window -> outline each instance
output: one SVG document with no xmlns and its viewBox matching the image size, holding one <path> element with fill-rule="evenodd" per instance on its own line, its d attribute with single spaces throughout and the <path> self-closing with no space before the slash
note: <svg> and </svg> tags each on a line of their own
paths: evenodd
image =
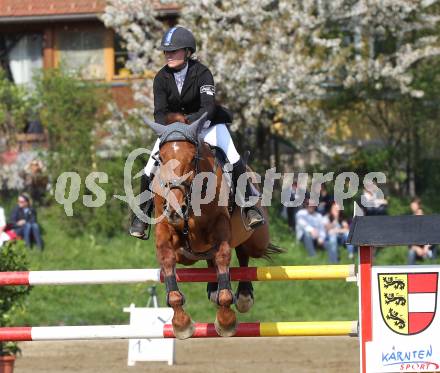
<svg viewBox="0 0 440 373">
<path fill-rule="evenodd" d="M 34 74 L 40 70 L 43 66 L 43 41 L 42 34 L 27 34 L 12 36 L 6 42 L 8 51 L 7 60 L 9 63 L 9 68 L 13 81 L 17 84 L 31 84 Z"/>
<path fill-rule="evenodd" d="M 117 34 L 115 34 L 114 43 L 114 76 L 123 76 L 131 74 L 126 68 L 125 65 L 128 58 L 128 53 L 126 49 L 126 45 L 124 40 Z"/>
<path fill-rule="evenodd" d="M 58 61 L 64 68 L 78 73 L 85 79 L 105 79 L 104 48 L 104 34 L 105 30 L 63 30 L 58 35 L 58 43 L 59 57 Z"/>
</svg>

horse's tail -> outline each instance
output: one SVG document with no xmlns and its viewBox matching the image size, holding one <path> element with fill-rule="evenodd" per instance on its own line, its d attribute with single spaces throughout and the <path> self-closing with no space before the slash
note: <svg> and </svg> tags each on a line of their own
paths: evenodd
<svg viewBox="0 0 440 373">
<path fill-rule="evenodd" d="M 265 251 L 262 257 L 267 260 L 272 260 L 272 256 L 274 255 L 281 254 L 286 252 L 288 251 L 275 245 L 271 243 L 269 243 L 265 250 Z"/>
</svg>

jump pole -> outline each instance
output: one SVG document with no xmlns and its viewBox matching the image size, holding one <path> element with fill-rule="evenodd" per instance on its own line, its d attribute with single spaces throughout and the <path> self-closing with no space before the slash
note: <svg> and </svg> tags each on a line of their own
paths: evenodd
<svg viewBox="0 0 440 373">
<path fill-rule="evenodd" d="M 114 269 L 110 270 L 71 270 L 49 271 L 7 272 L 0 272 L 0 286 L 12 286 L 23 285 L 27 286 L 46 285 L 76 285 L 99 284 L 122 284 L 152 282 L 162 282 L 160 269 Z M 326 280 L 341 279 L 350 280 L 356 277 L 355 265 L 328 265 L 306 266 L 274 266 L 262 267 L 230 268 L 231 281 L 275 281 L 298 280 Z M 178 282 L 217 282 L 215 268 L 179 268 L 176 273 Z"/>
<path fill-rule="evenodd" d="M 123 339 L 149 339 L 174 338 L 172 325 L 166 324 L 160 327 L 144 329 L 127 325 L 70 326 L 32 327 L 12 327 L 0 328 L 0 342 L 7 341 L 29 341 L 84 340 Z M 293 336 L 357 336 L 358 321 L 317 321 L 315 322 L 269 322 L 239 323 L 235 337 L 270 337 Z M 216 333 L 214 323 L 196 323 L 193 338 L 212 338 L 221 337 Z"/>
</svg>

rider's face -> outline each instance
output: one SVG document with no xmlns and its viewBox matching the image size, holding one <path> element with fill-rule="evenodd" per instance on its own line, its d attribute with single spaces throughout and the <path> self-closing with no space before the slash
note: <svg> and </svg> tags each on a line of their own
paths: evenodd
<svg viewBox="0 0 440 373">
<path fill-rule="evenodd" d="M 164 51 L 164 54 L 168 67 L 172 68 L 177 69 L 181 67 L 185 64 L 185 58 L 186 50 L 184 49 L 178 49 L 180 50 L 172 51 Z"/>
</svg>

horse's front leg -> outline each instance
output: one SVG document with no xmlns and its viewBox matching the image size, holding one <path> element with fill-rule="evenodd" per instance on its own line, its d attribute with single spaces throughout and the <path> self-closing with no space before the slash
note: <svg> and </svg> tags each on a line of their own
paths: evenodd
<svg viewBox="0 0 440 373">
<path fill-rule="evenodd" d="M 217 297 L 218 283 L 216 282 L 208 282 L 207 285 L 207 295 L 209 300 L 215 304 L 217 304 Z M 207 260 L 208 269 L 209 268 L 214 268 L 215 266 L 215 264 L 213 260 Z"/>
<path fill-rule="evenodd" d="M 189 315 L 184 311 L 183 306 L 185 302 L 184 296 L 179 289 L 176 278 L 176 258 L 175 251 L 172 245 L 171 236 L 166 229 L 158 227 L 156 231 L 156 249 L 157 257 L 161 267 L 162 274 L 166 288 L 167 298 L 167 305 L 173 308 L 174 314 L 172 321 L 173 328 L 176 338 L 181 339 L 185 339 L 191 337 L 193 334 L 195 329 L 194 324 Z"/>
<path fill-rule="evenodd" d="M 254 299 L 252 282 L 248 281 L 239 281 L 237 289 L 235 296 L 236 298 L 236 302 L 235 306 L 240 313 L 245 313 L 250 310 L 254 303 Z M 249 257 L 244 246 L 240 245 L 241 246 L 236 247 L 236 253 L 239 263 L 240 267 L 248 267 L 249 261 Z"/>
<path fill-rule="evenodd" d="M 235 313 L 231 308 L 231 306 L 234 302 L 234 297 L 231 288 L 229 269 L 231 258 L 231 247 L 227 241 L 222 241 L 216 254 L 215 253 L 214 262 L 216 267 L 218 284 L 217 299 L 218 308 L 215 323 L 215 328 L 218 334 L 222 336 L 231 336 L 235 335 L 237 327 L 237 321 Z"/>
</svg>

